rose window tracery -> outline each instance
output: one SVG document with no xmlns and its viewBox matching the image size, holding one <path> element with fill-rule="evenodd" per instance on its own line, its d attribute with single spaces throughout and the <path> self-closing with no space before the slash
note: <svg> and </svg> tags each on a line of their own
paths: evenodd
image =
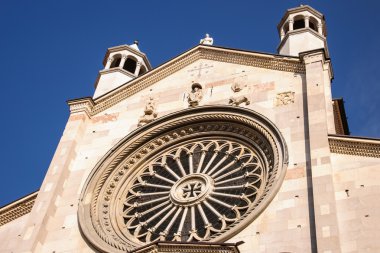
<svg viewBox="0 0 380 253">
<path fill-rule="evenodd" d="M 286 172 L 287 160 L 286 146 L 280 133 L 274 125 L 261 115 L 245 108 L 218 106 L 203 106 L 185 110 L 162 117 L 137 129 L 114 146 L 98 163 L 89 176 L 84 185 L 78 210 L 79 222 L 82 233 L 91 245 L 102 252 L 125 252 L 156 241 L 196 242 L 200 241 L 225 242 L 253 222 L 272 200 L 280 187 Z"/>
<path fill-rule="evenodd" d="M 140 174 L 136 176 L 128 192 L 123 207 L 127 235 L 132 236 L 145 243 L 157 240 L 196 241 L 207 240 L 214 234 L 221 232 L 229 225 L 239 220 L 256 201 L 267 181 L 263 168 L 264 164 L 254 150 L 243 144 L 228 140 L 206 140 L 192 142 L 172 149 L 155 157 L 151 163 L 147 164 Z"/>
</svg>

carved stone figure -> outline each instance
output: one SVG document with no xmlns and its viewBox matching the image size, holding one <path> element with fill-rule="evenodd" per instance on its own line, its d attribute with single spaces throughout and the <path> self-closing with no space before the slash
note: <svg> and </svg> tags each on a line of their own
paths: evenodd
<svg viewBox="0 0 380 253">
<path fill-rule="evenodd" d="M 213 45 L 213 38 L 210 37 L 209 34 L 207 34 L 204 36 L 206 37 L 200 40 L 200 44 L 207 45 Z"/>
<path fill-rule="evenodd" d="M 190 107 L 194 107 L 198 106 L 200 101 L 201 101 L 203 97 L 202 86 L 198 83 L 194 83 L 192 86 L 192 90 L 188 95 L 188 102 Z"/>
<path fill-rule="evenodd" d="M 249 105 L 250 103 L 250 102 L 246 96 L 245 95 L 241 95 L 241 96 L 230 97 L 229 102 L 230 105 L 234 106 L 238 106 L 242 103 L 245 103 L 245 105 Z"/>
<path fill-rule="evenodd" d="M 154 100 L 151 96 L 148 100 L 144 110 L 144 115 L 139 118 L 138 126 L 142 126 L 148 123 L 153 121 L 157 116 L 157 113 L 154 111 L 156 110 Z"/>
<path fill-rule="evenodd" d="M 235 106 L 239 106 L 241 103 L 245 103 L 245 105 L 249 105 L 250 103 L 250 102 L 246 95 L 242 94 L 241 92 L 244 86 L 237 82 L 234 82 L 231 87 L 232 90 L 236 95 L 230 97 L 229 101 L 229 105 Z"/>
<path fill-rule="evenodd" d="M 291 103 L 294 103 L 294 92 L 289 91 L 287 92 L 278 93 L 276 97 L 275 105 L 278 106 L 287 105 Z"/>
</svg>

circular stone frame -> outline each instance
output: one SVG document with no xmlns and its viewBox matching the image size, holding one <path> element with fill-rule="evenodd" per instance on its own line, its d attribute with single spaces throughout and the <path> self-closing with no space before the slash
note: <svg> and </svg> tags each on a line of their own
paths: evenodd
<svg viewBox="0 0 380 253">
<path fill-rule="evenodd" d="M 261 194 L 247 212 L 242 215 L 238 221 L 229 226 L 223 231 L 213 235 L 206 241 L 215 242 L 224 242 L 235 235 L 255 220 L 258 215 L 267 207 L 277 193 L 282 184 L 286 171 L 288 160 L 288 156 L 286 144 L 280 132 L 272 122 L 262 115 L 249 109 L 227 106 L 204 106 L 187 109 L 167 115 L 137 129 L 118 142 L 97 164 L 91 172 L 85 183 L 81 193 L 78 214 L 79 226 L 83 235 L 90 244 L 101 252 L 122 252 L 143 246 L 141 242 L 133 238 L 126 237 L 122 230 L 124 226 L 120 223 L 122 212 L 119 207 L 121 193 L 125 191 L 130 180 L 135 177 L 144 165 L 157 154 L 170 147 L 195 138 L 216 138 L 221 137 L 238 140 L 240 142 L 249 143 L 260 155 L 265 160 L 267 181 Z"/>
</svg>

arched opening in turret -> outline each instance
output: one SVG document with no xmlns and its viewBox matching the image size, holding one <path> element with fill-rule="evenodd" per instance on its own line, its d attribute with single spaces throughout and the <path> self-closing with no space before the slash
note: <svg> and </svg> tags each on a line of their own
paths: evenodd
<svg viewBox="0 0 380 253">
<path fill-rule="evenodd" d="M 309 28 L 310 28 L 315 31 L 318 32 L 318 22 L 314 17 L 310 17 L 309 22 Z"/>
<path fill-rule="evenodd" d="M 305 21 L 303 16 L 300 15 L 295 17 L 294 18 L 293 30 L 295 30 L 305 28 Z"/>
<path fill-rule="evenodd" d="M 145 66 L 143 65 L 141 65 L 141 68 L 140 68 L 138 76 L 139 76 L 147 72 Z"/>
<path fill-rule="evenodd" d="M 111 64 L 110 68 L 114 68 L 119 67 L 121 60 L 121 55 L 118 54 L 113 56 L 113 60 Z"/>
<path fill-rule="evenodd" d="M 135 73 L 136 68 L 137 64 L 137 60 L 129 56 L 127 57 L 129 58 L 127 58 L 123 67 L 123 69 L 133 74 Z"/>
</svg>

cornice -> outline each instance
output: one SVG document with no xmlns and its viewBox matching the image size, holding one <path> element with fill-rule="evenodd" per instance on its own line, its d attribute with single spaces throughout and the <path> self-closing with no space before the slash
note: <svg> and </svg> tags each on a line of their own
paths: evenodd
<svg viewBox="0 0 380 253">
<path fill-rule="evenodd" d="M 220 243 L 198 242 L 197 243 L 191 242 L 173 242 L 175 241 L 168 242 L 162 241 L 164 242 L 158 242 L 149 244 L 129 252 L 132 253 L 159 253 L 163 252 L 168 253 L 201 253 L 199 252 L 206 253 L 239 253 L 238 246 L 245 242 L 231 243 Z"/>
<path fill-rule="evenodd" d="M 38 194 L 38 190 L 37 192 L 32 193 L 1 208 L 0 209 L 0 226 L 1 226 L 14 220 L 30 212 L 34 204 L 36 198 Z"/>
<path fill-rule="evenodd" d="M 329 135 L 329 141 L 330 151 L 333 153 L 348 155 L 368 157 L 380 158 L 380 139 L 374 139 L 358 137 L 347 136 L 335 135 Z"/>
<path fill-rule="evenodd" d="M 77 112 L 82 112 L 86 113 L 88 117 L 91 117 L 93 108 L 95 104 L 94 103 L 93 99 L 90 97 L 84 97 L 86 98 L 81 98 L 77 99 L 69 100 L 67 102 L 69 106 L 70 114 L 79 113 Z"/>
<path fill-rule="evenodd" d="M 291 57 L 275 55 L 262 54 L 254 52 L 223 48 L 211 46 L 198 45 L 194 48 L 169 61 L 141 76 L 132 80 L 125 84 L 111 91 L 96 99 L 91 115 L 94 115 L 103 111 L 113 106 L 123 100 L 135 94 L 183 68 L 200 59 L 214 60 L 217 61 L 244 65 L 281 71 L 297 73 L 305 73 L 305 66 L 297 57 Z"/>
<path fill-rule="evenodd" d="M 299 57 L 304 64 L 306 65 L 314 62 L 321 61 L 321 62 L 323 66 L 323 70 L 327 70 L 329 75 L 330 81 L 334 79 L 334 75 L 332 66 L 331 61 L 328 54 L 327 48 L 318 48 L 320 49 L 315 49 L 307 51 L 301 52 L 299 53 Z M 322 55 L 321 57 L 319 56 Z"/>
<path fill-rule="evenodd" d="M 100 70 L 98 74 L 97 78 L 94 84 L 95 89 L 96 89 L 100 78 L 102 75 L 111 73 L 118 72 L 123 74 L 131 78 L 132 79 L 136 77 L 134 74 L 127 71 L 120 67 L 115 67 L 115 68 Z"/>
<path fill-rule="evenodd" d="M 277 52 L 283 46 L 288 38 L 292 35 L 299 34 L 307 32 L 313 35 L 324 42 L 325 46 L 326 49 L 327 47 L 326 38 L 321 35 L 317 32 L 310 28 L 306 27 L 304 28 L 298 29 L 290 31 L 287 32 L 284 37 L 280 42 L 280 43 L 277 47 Z"/>
</svg>

